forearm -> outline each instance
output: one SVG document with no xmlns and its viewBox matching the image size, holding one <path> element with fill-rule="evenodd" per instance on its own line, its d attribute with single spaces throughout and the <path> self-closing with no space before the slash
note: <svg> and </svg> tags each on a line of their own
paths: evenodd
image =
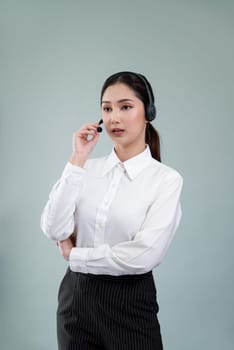
<svg viewBox="0 0 234 350">
<path fill-rule="evenodd" d="M 77 202 L 78 202 L 82 192 L 83 179 L 85 170 L 79 167 L 74 166 L 71 164 L 67 164 L 65 168 L 61 178 L 55 185 L 52 190 L 50 194 L 49 199 L 43 211 L 41 218 L 41 228 L 44 233 L 51 239 L 56 240 L 65 240 L 70 236 L 74 229 L 74 214 L 76 207 Z"/>
<path fill-rule="evenodd" d="M 125 274 L 134 274 L 143 273 L 148 271 L 159 265 L 162 261 L 177 229 L 182 215 L 179 198 L 182 186 L 182 178 L 170 179 L 162 196 L 152 203 L 148 211 L 147 217 L 141 230 L 135 233 L 133 240 L 123 241 L 111 246 L 107 243 L 96 247 L 84 248 L 81 247 L 73 248 L 70 255 L 70 266 L 73 271 L 79 271 L 100 274 L 111 273 L 116 275 Z"/>
<path fill-rule="evenodd" d="M 71 270 L 77 272 L 79 271 L 87 273 L 100 274 L 108 274 L 110 273 L 114 275 L 135 274 L 144 273 L 150 271 L 161 263 L 168 249 L 179 223 L 181 215 L 180 209 L 179 207 L 177 213 L 171 222 L 167 226 L 161 227 L 149 228 L 137 233 L 134 240 L 121 242 L 113 246 L 107 244 L 103 244 L 97 247 L 81 248 L 83 247 L 75 247 L 71 250 L 69 262 Z"/>
</svg>

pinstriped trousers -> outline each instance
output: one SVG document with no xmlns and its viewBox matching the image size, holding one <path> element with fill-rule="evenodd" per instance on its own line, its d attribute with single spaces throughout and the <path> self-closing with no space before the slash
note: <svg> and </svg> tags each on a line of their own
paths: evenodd
<svg viewBox="0 0 234 350">
<path fill-rule="evenodd" d="M 120 276 L 87 274 L 78 272 L 72 272 L 69 267 L 60 285 L 58 296 L 57 321 L 57 337 L 59 350 L 159 350 L 163 349 L 159 322 L 157 317 L 158 309 L 158 305 L 156 299 L 156 289 L 153 276 L 152 271 L 139 275 L 126 275 Z"/>
</svg>

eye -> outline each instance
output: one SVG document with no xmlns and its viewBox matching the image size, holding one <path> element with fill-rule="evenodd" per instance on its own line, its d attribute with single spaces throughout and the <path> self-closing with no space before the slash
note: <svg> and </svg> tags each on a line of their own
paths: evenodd
<svg viewBox="0 0 234 350">
<path fill-rule="evenodd" d="M 111 111 L 112 110 L 111 107 L 107 106 L 104 106 L 103 109 L 103 111 L 107 112 L 107 113 Z"/>
<path fill-rule="evenodd" d="M 123 105 L 121 108 L 121 109 L 126 110 L 133 108 L 132 106 L 128 105 Z"/>
</svg>

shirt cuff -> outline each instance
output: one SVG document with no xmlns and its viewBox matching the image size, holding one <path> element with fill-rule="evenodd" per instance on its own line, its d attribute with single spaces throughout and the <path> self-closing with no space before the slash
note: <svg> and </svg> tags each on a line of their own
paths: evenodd
<svg viewBox="0 0 234 350">
<path fill-rule="evenodd" d="M 79 248 L 73 247 L 70 253 L 69 260 L 69 265 L 71 270 L 75 272 L 79 272 L 82 268 L 82 272 L 84 272 L 88 273 L 87 261 L 89 252 L 91 248 Z"/>
<path fill-rule="evenodd" d="M 86 172 L 84 168 L 77 166 L 74 165 L 68 162 L 65 167 L 62 173 L 61 180 L 62 180 L 68 183 L 76 185 L 79 184 L 85 173 Z"/>
<path fill-rule="evenodd" d="M 63 171 L 62 176 L 63 177 L 67 175 L 74 174 L 83 174 L 85 171 L 85 169 L 79 166 L 74 165 L 69 162 L 68 162 L 65 167 Z"/>
</svg>

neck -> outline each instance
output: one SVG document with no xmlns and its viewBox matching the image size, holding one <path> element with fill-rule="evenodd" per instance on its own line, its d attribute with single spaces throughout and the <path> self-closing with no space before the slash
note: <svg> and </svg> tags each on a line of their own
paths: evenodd
<svg viewBox="0 0 234 350">
<path fill-rule="evenodd" d="M 124 147 L 120 145 L 119 144 L 114 147 L 116 153 L 121 162 L 123 162 L 143 152 L 146 148 L 146 144 L 145 143 L 142 145 L 137 146 L 139 147 L 133 146 L 135 147 L 127 146 L 129 147 Z"/>
</svg>

